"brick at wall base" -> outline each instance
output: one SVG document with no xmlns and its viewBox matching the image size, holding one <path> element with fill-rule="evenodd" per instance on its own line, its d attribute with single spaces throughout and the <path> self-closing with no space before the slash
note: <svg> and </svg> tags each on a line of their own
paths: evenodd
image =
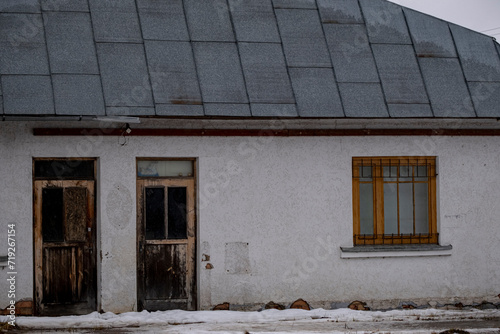
<svg viewBox="0 0 500 334">
<path fill-rule="evenodd" d="M 15 303 L 15 312 L 16 316 L 24 315 L 25 316 L 33 315 L 33 301 L 28 299 L 24 299 L 26 300 L 21 300 Z M 10 314 L 10 310 L 6 307 L 6 308 L 0 310 L 0 315 L 8 315 Z"/>
</svg>

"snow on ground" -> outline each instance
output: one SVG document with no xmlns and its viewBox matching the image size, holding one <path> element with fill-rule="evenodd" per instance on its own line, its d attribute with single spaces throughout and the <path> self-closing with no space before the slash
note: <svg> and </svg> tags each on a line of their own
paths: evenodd
<svg viewBox="0 0 500 334">
<path fill-rule="evenodd" d="M 62 329 L 66 328 L 81 329 L 105 329 L 139 327 L 198 324 L 214 325 L 235 324 L 269 324 L 287 321 L 307 321 L 318 320 L 332 323 L 343 322 L 348 323 L 371 322 L 375 323 L 382 322 L 393 322 L 436 321 L 451 321 L 484 320 L 500 317 L 500 310 L 479 310 L 475 309 L 455 310 L 441 310 L 433 309 L 378 311 L 356 311 L 348 309 L 340 309 L 332 310 L 316 309 L 309 311 L 294 309 L 289 309 L 281 311 L 274 309 L 270 309 L 258 312 L 216 311 L 184 311 L 180 310 L 149 312 L 131 312 L 116 314 L 109 312 L 101 314 L 97 312 L 81 316 L 41 317 L 16 317 L 16 325 L 24 329 Z M 9 321 L 8 316 L 0 316 L 0 323 Z"/>
</svg>

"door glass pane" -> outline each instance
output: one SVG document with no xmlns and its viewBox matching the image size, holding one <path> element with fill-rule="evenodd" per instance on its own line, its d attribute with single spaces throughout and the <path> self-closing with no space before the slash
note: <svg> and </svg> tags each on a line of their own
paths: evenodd
<svg viewBox="0 0 500 334">
<path fill-rule="evenodd" d="M 373 205 L 373 183 L 365 183 L 367 184 L 360 183 L 360 234 L 367 234 L 371 235 L 374 234 Z"/>
<path fill-rule="evenodd" d="M 412 183 L 399 183 L 399 202 L 400 224 L 400 234 L 413 234 L 413 194 Z"/>
<path fill-rule="evenodd" d="M 86 241 L 87 237 L 87 210 L 88 212 L 87 203 L 87 189 L 82 187 L 70 187 L 64 189 L 64 203 L 65 229 L 66 241 Z"/>
<path fill-rule="evenodd" d="M 36 178 L 53 179 L 94 179 L 94 160 L 36 160 L 34 164 L 34 172 Z"/>
<path fill-rule="evenodd" d="M 145 188 L 145 196 L 146 206 L 145 210 L 146 214 L 146 240 L 152 240 L 165 239 L 165 192 L 163 187 L 160 188 L 157 187 L 153 188 Z"/>
<path fill-rule="evenodd" d="M 168 239 L 187 239 L 187 193 L 185 187 L 168 187 Z"/>
<path fill-rule="evenodd" d="M 384 234 L 398 234 L 398 223 L 397 200 L 397 183 L 385 183 L 384 186 Z"/>
<path fill-rule="evenodd" d="M 63 223 L 63 188 L 44 188 L 42 191 L 42 236 L 44 242 L 64 242 Z"/>
<path fill-rule="evenodd" d="M 137 162 L 138 170 L 138 177 L 189 177 L 193 176 L 193 161 L 189 160 L 185 161 L 159 160 L 160 161 L 148 160 L 141 160 Z"/>
<path fill-rule="evenodd" d="M 415 229 L 417 234 L 420 233 L 426 234 L 429 233 L 428 214 L 428 183 L 417 183 L 413 186 L 415 186 Z"/>
</svg>

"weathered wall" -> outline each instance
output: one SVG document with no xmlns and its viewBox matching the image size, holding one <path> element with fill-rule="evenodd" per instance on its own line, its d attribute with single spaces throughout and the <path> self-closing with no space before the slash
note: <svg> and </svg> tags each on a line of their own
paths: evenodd
<svg viewBox="0 0 500 334">
<path fill-rule="evenodd" d="M 0 256 L 6 252 L 6 223 L 17 223 L 17 300 L 33 297 L 32 224 L 32 157 L 99 157 L 97 208 L 99 245 L 102 256 L 99 276 L 101 307 L 104 311 L 122 312 L 136 309 L 136 246 L 135 157 L 196 157 L 198 161 L 198 283 L 200 308 L 205 309 L 222 302 L 254 308 L 271 300 L 286 304 L 303 297 L 314 307 L 329 307 L 331 302 L 371 301 L 374 306 L 386 305 L 375 301 L 388 300 L 397 305 L 399 301 L 479 302 L 499 293 L 500 269 L 500 253 L 497 246 L 500 241 L 500 137 L 397 137 L 220 138 L 130 137 L 123 147 L 118 137 L 33 137 L 29 125 L 6 122 L 0 124 Z M 441 244 L 453 244 L 452 256 L 442 257 L 381 258 L 373 259 L 340 259 L 340 246 L 352 246 L 352 200 L 351 157 L 363 156 L 434 155 L 438 156 L 438 215 Z M 0 308 L 7 306 L 7 268 L 0 269 Z M 203 261 L 202 254 L 210 255 L 210 261 Z M 209 262 L 214 269 L 204 269 Z"/>
</svg>

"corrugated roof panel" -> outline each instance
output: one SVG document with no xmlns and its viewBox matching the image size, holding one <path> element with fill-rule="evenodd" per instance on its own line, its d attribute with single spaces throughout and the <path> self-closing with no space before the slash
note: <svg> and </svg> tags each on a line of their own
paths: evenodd
<svg viewBox="0 0 500 334">
<path fill-rule="evenodd" d="M 298 109 L 300 117 L 344 117 L 343 110 L 338 91 L 335 81 L 332 69 L 326 68 L 290 68 L 289 70 L 293 88 L 297 102 Z"/>
<path fill-rule="evenodd" d="M 135 0 L 89 0 L 90 8 L 91 9 L 95 40 L 99 42 L 142 42 L 142 38 L 136 7 Z"/>
<path fill-rule="evenodd" d="M 69 1 L 65 0 L 61 0 L 57 1 L 53 0 L 41 0 L 42 10 L 47 11 L 59 11 L 82 12 L 89 12 L 88 1 L 86 0 L 73 0 Z"/>
<path fill-rule="evenodd" d="M 430 104 L 388 104 L 388 108 L 390 116 L 394 118 L 418 118 L 425 117 L 429 118 L 434 116 L 431 109 Z"/>
<path fill-rule="evenodd" d="M 2 0 L 0 3 L 0 12 L 5 12 L 5 13 L 9 12 L 22 13 L 40 13 L 40 5 L 38 0 Z"/>
<path fill-rule="evenodd" d="M 153 107 L 106 107 L 106 115 L 109 116 L 150 116 L 155 115 L 155 108 Z"/>
<path fill-rule="evenodd" d="M 106 106 L 153 106 L 153 101 L 148 78 L 148 74 L 144 52 L 144 48 L 142 44 L 106 43 L 97 43 L 97 49 Z"/>
<path fill-rule="evenodd" d="M 238 54 L 236 43 L 218 43 L 198 42 L 193 44 L 195 58 L 202 94 L 203 102 L 242 103 L 248 103 L 239 55 Z"/>
<path fill-rule="evenodd" d="M 480 117 L 493 117 L 500 118 L 500 82 L 469 82 L 469 85 L 472 97 L 477 114 Z"/>
<path fill-rule="evenodd" d="M 0 78 L 2 79 L 4 112 L 6 114 L 35 115 L 54 114 L 54 108 L 52 86 L 50 76 L 16 75 L 4 75 Z"/>
<path fill-rule="evenodd" d="M 297 9 L 316 9 L 316 0 L 273 0 L 273 4 L 274 8 Z"/>
<path fill-rule="evenodd" d="M 204 109 L 202 105 L 185 105 L 163 104 L 156 104 L 156 115 L 161 116 L 204 116 Z"/>
<path fill-rule="evenodd" d="M 44 30 L 36 27 L 43 27 L 43 23 L 41 14 L 0 14 L 0 74 L 49 74 L 49 69 L 44 34 Z"/>
<path fill-rule="evenodd" d="M 298 117 L 297 109 L 295 104 L 265 104 L 251 103 L 251 108 L 252 116 L 257 117 Z"/>
<path fill-rule="evenodd" d="M 287 9 L 279 9 L 275 10 L 288 66 L 309 67 L 332 67 L 327 48 L 323 31 L 317 11 L 309 10 Z"/>
<path fill-rule="evenodd" d="M 423 82 L 421 74 L 412 45 L 399 45 L 377 44 L 372 46 L 376 63 L 378 67 L 381 80 L 385 94 L 387 103 L 393 103 L 397 104 L 406 103 L 429 103 Z"/>
<path fill-rule="evenodd" d="M 495 44 L 493 38 L 456 25 L 449 23 L 456 45 L 457 49 L 462 61 L 463 70 L 468 81 L 500 81 L 500 59 L 498 53 L 495 49 Z"/>
<path fill-rule="evenodd" d="M 295 102 L 281 46 L 280 44 L 260 43 L 240 43 L 240 54 L 250 102 L 255 103 L 295 103 Z"/>
<path fill-rule="evenodd" d="M 53 75 L 52 79 L 54 92 L 56 114 L 61 115 L 105 115 L 104 101 L 100 78 L 98 75 L 69 75 L 63 74 L 61 75 Z"/>
<path fill-rule="evenodd" d="M 247 117 L 251 116 L 249 104 L 226 104 L 208 103 L 204 105 L 205 111 L 205 115 L 210 116 L 228 116 Z"/>
<path fill-rule="evenodd" d="M 432 106 L 435 117 L 476 117 L 469 93 L 459 61 L 454 58 L 420 58 L 419 60 L 422 73 Z"/>
<path fill-rule="evenodd" d="M 324 28 L 327 41 L 338 82 L 379 82 L 379 77 L 364 25 L 357 25 L 345 24 L 341 25 L 327 24 Z"/>
<path fill-rule="evenodd" d="M 162 40 L 172 40 L 189 41 L 189 38 L 183 4 L 182 0 L 157 1 L 155 0 L 137 0 L 137 4 L 139 13 L 142 30 L 143 39 Z"/>
<path fill-rule="evenodd" d="M 281 42 L 277 27 L 276 20 L 271 0 L 255 0 L 249 1 L 233 0 L 229 0 L 230 9 L 237 39 L 238 41 L 251 42 L 274 42 L 279 43 Z"/>
<path fill-rule="evenodd" d="M 206 0 L 202 1 L 196 0 L 184 0 L 186 15 L 191 36 L 192 41 L 206 41 L 210 42 L 217 41 L 235 41 L 230 18 L 228 6 L 226 0 Z"/>
<path fill-rule="evenodd" d="M 395 4 L 384 0 L 359 0 L 367 27 L 369 37 L 371 43 L 409 44 L 412 43 L 407 27 L 401 6 Z"/>
<path fill-rule="evenodd" d="M 195 104 L 201 104 L 202 100 L 194 62 L 191 44 L 187 42 L 151 41 L 145 41 L 146 53 L 153 90 L 154 99 L 156 103 Z"/>
<path fill-rule="evenodd" d="M 381 87 L 379 83 L 338 83 L 339 88 L 343 103 L 346 117 L 361 117 L 366 118 L 385 117 L 389 117 L 389 116 L 382 92 Z"/>
<path fill-rule="evenodd" d="M 358 2 L 357 0 L 338 0 L 334 1 L 330 0 L 317 0 L 319 12 L 323 23 L 355 24 L 364 22 L 361 13 Z"/>
<path fill-rule="evenodd" d="M 407 20 L 411 35 L 413 39 L 416 51 L 418 56 L 447 57 L 456 57 L 455 46 L 447 22 L 441 20 L 425 14 L 407 8 L 403 8 Z"/>
<path fill-rule="evenodd" d="M 44 18 L 46 33 L 47 45 L 51 69 L 52 73 L 68 73 L 95 74 L 99 74 L 97 63 L 95 47 L 92 32 L 91 22 L 89 13 L 65 12 L 51 12 L 43 14 Z"/>
</svg>

